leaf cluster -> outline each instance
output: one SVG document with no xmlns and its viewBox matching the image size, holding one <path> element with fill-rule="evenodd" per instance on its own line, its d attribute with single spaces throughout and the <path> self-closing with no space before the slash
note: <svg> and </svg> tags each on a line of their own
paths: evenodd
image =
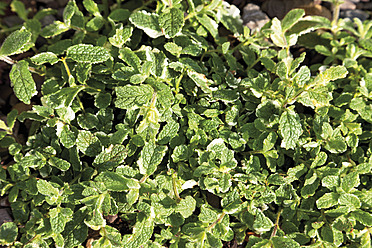
<svg viewBox="0 0 372 248">
<path fill-rule="evenodd" d="M 248 247 L 371 247 L 372 205 L 372 62 L 372 21 L 342 20 L 330 21 L 323 17 L 305 16 L 302 9 L 291 10 L 283 20 L 273 19 L 258 32 L 243 28 L 238 8 L 220 0 L 125 1 L 109 6 L 85 0 L 82 7 L 70 0 L 63 12 L 63 19 L 42 27 L 40 20 L 54 11 L 43 10 L 30 19 L 19 1 L 14 11 L 25 21 L 23 27 L 9 35 L 0 48 L 0 59 L 13 64 L 9 75 L 16 95 L 21 102 L 32 105 L 32 110 L 18 114 L 16 110 L 9 112 L 6 123 L 0 120 L 0 146 L 7 147 L 14 160 L 12 164 L 0 168 L 1 197 L 7 194 L 15 221 L 0 226 L 0 244 L 16 247 L 83 247 L 88 241 L 91 247 L 189 247 L 223 247 L 223 243 L 233 240 Z M 27 143 L 19 144 L 12 129 L 16 121 L 33 120 Z M 36 54 L 15 62 L 10 56 L 26 52 L 32 48 Z M 33 78 L 34 73 L 44 75 L 44 81 L 39 92 Z M 316 54 L 322 55 L 322 63 L 310 65 L 309 60 Z M 42 45 L 35 45 L 37 39 L 44 41 Z M 301 47 L 305 47 L 307 52 L 299 53 Z"/>
</svg>

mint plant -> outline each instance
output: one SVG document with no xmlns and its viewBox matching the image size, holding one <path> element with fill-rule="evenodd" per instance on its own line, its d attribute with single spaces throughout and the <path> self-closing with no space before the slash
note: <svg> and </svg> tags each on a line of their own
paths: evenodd
<svg viewBox="0 0 372 248">
<path fill-rule="evenodd" d="M 143 3 L 136 1 L 98 4 L 91 0 L 83 0 L 83 7 L 70 0 L 63 13 L 63 18 L 42 28 L 40 19 L 55 12 L 45 9 L 30 19 L 20 1 L 13 1 L 15 11 L 25 22 L 21 28 L 8 35 L 0 49 L 0 59 L 12 65 L 10 76 L 14 92 L 20 101 L 32 105 L 32 110 L 20 113 L 15 110 L 8 113 L 6 122 L 0 120 L 0 145 L 8 149 L 15 162 L 0 168 L 1 197 L 7 195 L 15 222 L 4 223 L 0 228 L 0 244 L 16 247 L 222 247 L 225 242 L 233 241 L 248 247 L 370 247 L 372 226 L 371 203 L 372 148 L 371 69 L 371 21 L 330 20 L 320 17 L 305 16 L 302 9 L 291 10 L 281 22 L 276 17 L 255 33 L 242 26 L 238 8 L 221 0 L 151 1 Z M 16 121 L 32 120 L 26 144 L 19 142 L 12 129 Z M 323 54 L 323 64 L 309 64 L 309 54 Z M 11 56 L 31 50 L 35 52 L 32 56 L 16 61 Z M 40 91 L 36 86 L 32 74 L 41 74 L 44 78 Z M 300 47 L 306 47 L 306 52 L 298 53 Z"/>
</svg>

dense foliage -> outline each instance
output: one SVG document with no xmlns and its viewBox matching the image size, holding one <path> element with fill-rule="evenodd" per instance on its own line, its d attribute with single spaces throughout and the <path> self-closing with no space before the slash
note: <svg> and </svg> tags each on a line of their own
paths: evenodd
<svg viewBox="0 0 372 248">
<path fill-rule="evenodd" d="M 63 13 L 63 19 L 41 28 L 40 19 L 56 12 L 45 8 L 30 19 L 20 1 L 12 1 L 13 9 L 25 21 L 23 27 L 9 35 L 0 47 L 0 59 L 13 64 L 9 75 L 16 95 L 23 103 L 32 104 L 32 110 L 18 114 L 16 110 L 9 112 L 6 123 L 0 120 L 0 146 L 7 147 L 15 162 L 0 168 L 1 196 L 8 195 L 14 220 L 0 226 L 0 244 L 26 248 L 31 247 L 222 247 L 224 242 L 233 240 L 248 247 L 371 247 L 372 217 L 372 61 L 372 21 L 342 20 L 337 19 L 337 0 L 334 20 L 313 16 L 304 17 L 304 10 L 292 10 L 283 20 L 273 19 L 257 33 L 242 27 L 238 8 L 220 0 L 150 1 L 145 3 L 135 0 L 108 6 L 106 1 L 98 5 L 92 0 L 84 0 L 82 7 L 70 0 Z M 15 121 L 33 120 L 27 143 L 22 146 L 12 131 Z M 15 62 L 10 56 L 30 50 L 36 54 Z M 34 72 L 45 77 L 41 89 L 37 90 L 33 77 Z M 310 64 L 311 58 L 320 54 L 320 63 Z"/>
</svg>

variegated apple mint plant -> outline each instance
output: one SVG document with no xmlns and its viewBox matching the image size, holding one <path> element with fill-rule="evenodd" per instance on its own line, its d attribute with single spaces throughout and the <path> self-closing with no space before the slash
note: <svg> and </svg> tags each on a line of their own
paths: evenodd
<svg viewBox="0 0 372 248">
<path fill-rule="evenodd" d="M 281 248 L 312 247 L 371 247 L 372 211 L 372 21 L 340 19 L 335 8 L 333 21 L 317 16 L 305 16 L 303 9 L 292 10 L 281 20 L 274 18 L 258 31 L 243 27 L 238 8 L 222 0 L 109 1 L 68 1 L 60 19 L 54 10 L 44 9 L 30 17 L 21 1 L 13 0 L 12 9 L 24 21 L 23 26 L 7 35 L 0 48 L 0 60 L 9 63 L 9 75 L 15 96 L 32 110 L 19 113 L 15 110 L 8 112 L 6 121 L 0 121 L 0 147 L 7 147 L 13 161 L 0 167 L 1 196 L 9 201 L 13 222 L 6 222 L 0 226 L 0 244 L 11 247 L 81 247 L 170 248 L 267 247 Z M 27 142 L 20 141 L 14 131 L 15 122 L 32 122 L 27 131 Z M 56 20 L 44 27 L 40 22 L 47 15 L 56 15 Z M 36 73 L 43 78 L 41 88 L 34 81 Z M 332 0 L 337 8 L 340 1 Z"/>
</svg>

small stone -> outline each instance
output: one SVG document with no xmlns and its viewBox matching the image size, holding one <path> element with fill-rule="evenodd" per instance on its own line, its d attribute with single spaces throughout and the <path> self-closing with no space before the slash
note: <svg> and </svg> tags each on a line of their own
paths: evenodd
<svg viewBox="0 0 372 248">
<path fill-rule="evenodd" d="M 372 10 L 372 2 L 361 2 L 357 4 L 357 8 L 360 9 L 368 10 Z"/>
<path fill-rule="evenodd" d="M 262 6 L 262 10 L 266 13 L 267 13 L 269 17 L 274 18 L 272 17 L 276 17 L 279 19 L 283 19 L 286 14 L 291 10 L 297 8 L 312 7 L 310 6 L 314 5 L 314 1 L 312 0 L 265 0 Z"/>
<path fill-rule="evenodd" d="M 330 11 L 325 7 L 321 5 L 317 4 L 316 4 L 302 8 L 305 10 L 305 14 L 308 16 L 322 16 L 327 18 L 331 20 L 332 19 L 332 15 Z"/>
<path fill-rule="evenodd" d="M 11 16 L 7 16 L 3 18 L 3 21 L 6 26 L 11 27 L 18 25 L 20 25 L 24 23 L 24 21 L 22 19 L 15 15 L 9 15 Z"/>
<path fill-rule="evenodd" d="M 249 3 L 245 7 L 244 6 L 242 20 L 243 18 L 243 24 L 252 30 L 259 29 L 261 28 L 270 20 L 268 16 L 260 10 L 260 7 L 254 4 Z"/>
<path fill-rule="evenodd" d="M 370 15 L 361 10 L 357 9 L 353 10 L 345 10 L 340 12 L 340 17 L 343 18 L 351 18 L 349 19 L 357 18 L 361 20 L 362 21 L 366 20 L 369 16 Z"/>
<path fill-rule="evenodd" d="M 343 2 L 340 6 L 341 11 L 342 10 L 347 10 L 351 9 L 352 10 L 356 9 L 356 5 L 355 2 L 357 1 L 348 0 L 344 0 L 344 4 Z"/>
<path fill-rule="evenodd" d="M 3 223 L 8 222 L 12 222 L 13 220 L 8 210 L 4 208 L 1 208 L 0 211 L 0 227 Z"/>
<path fill-rule="evenodd" d="M 10 204 L 8 200 L 8 199 L 7 195 L 6 197 L 0 198 L 0 207 L 10 207 Z"/>
<path fill-rule="evenodd" d="M 45 3 L 45 4 L 55 1 L 53 0 L 35 0 L 38 2 Z"/>
</svg>

